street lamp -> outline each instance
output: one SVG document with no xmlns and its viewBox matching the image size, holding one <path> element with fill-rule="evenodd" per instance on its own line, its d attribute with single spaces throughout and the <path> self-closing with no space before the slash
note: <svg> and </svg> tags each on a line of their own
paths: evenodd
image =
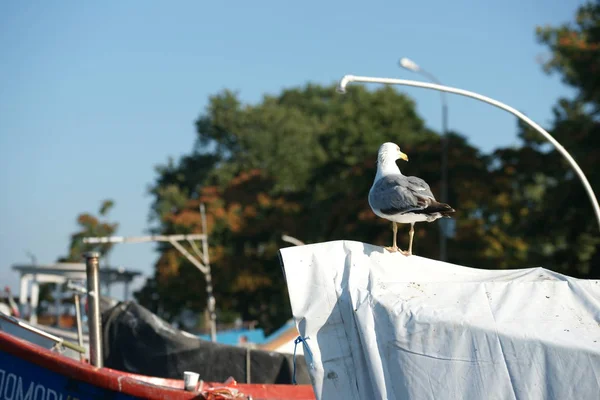
<svg viewBox="0 0 600 400">
<path fill-rule="evenodd" d="M 447 101 L 445 92 L 441 91 L 442 113 L 442 122 L 441 151 L 442 155 L 441 170 L 441 190 L 440 201 L 443 203 L 448 203 L 448 133 L 447 122 L 448 116 Z M 424 75 L 437 84 L 441 84 L 437 78 L 432 74 L 424 70 L 417 64 L 408 58 L 404 57 L 399 62 L 400 66 L 408 70 Z M 447 257 L 447 249 L 446 242 L 448 234 L 448 229 L 450 220 L 442 219 L 440 225 L 440 239 L 439 243 L 440 249 L 440 261 L 446 261 Z"/>
<path fill-rule="evenodd" d="M 598 225 L 600 228 L 600 206 L 592 188 L 584 173 L 573 158 L 562 145 L 540 126 L 522 113 L 507 105 L 491 98 L 472 92 L 461 89 L 430 83 L 399 79 L 346 75 L 340 80 L 337 91 L 341 93 L 345 93 L 347 85 L 352 82 L 358 82 L 400 85 L 430 89 L 456 94 L 476 99 L 502 109 L 516 116 L 529 125 L 541 134 L 559 151 L 570 164 L 577 174 L 586 191 L 594 209 Z"/>
<path fill-rule="evenodd" d="M 289 243 L 299 246 L 305 245 L 305 243 L 294 237 L 287 235 L 282 235 L 282 240 Z"/>
</svg>

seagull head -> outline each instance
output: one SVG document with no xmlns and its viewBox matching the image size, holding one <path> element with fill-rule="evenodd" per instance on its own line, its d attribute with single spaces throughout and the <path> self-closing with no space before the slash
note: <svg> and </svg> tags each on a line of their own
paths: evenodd
<svg viewBox="0 0 600 400">
<path fill-rule="evenodd" d="M 390 142 L 386 142 L 381 145 L 378 152 L 378 162 L 382 163 L 387 160 L 394 162 L 399 159 L 401 159 L 408 162 L 408 156 L 400 150 L 400 148 L 397 144 Z"/>
</svg>

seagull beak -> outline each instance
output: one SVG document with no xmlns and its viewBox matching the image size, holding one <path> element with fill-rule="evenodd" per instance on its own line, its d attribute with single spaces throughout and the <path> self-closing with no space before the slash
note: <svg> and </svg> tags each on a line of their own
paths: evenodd
<svg viewBox="0 0 600 400">
<path fill-rule="evenodd" d="M 408 158 L 407 154 L 406 154 L 402 152 L 400 152 L 399 155 L 400 159 L 401 159 L 408 162 Z"/>
</svg>

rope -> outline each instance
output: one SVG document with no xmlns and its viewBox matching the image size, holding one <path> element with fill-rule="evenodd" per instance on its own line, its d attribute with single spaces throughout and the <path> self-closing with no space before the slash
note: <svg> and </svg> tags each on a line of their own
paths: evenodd
<svg viewBox="0 0 600 400">
<path fill-rule="evenodd" d="M 305 341 L 309 338 L 304 338 L 300 336 L 298 336 L 294 341 L 293 365 L 292 383 L 295 385 L 297 384 L 296 379 L 296 349 L 298 344 L 303 342 L 308 346 Z"/>
</svg>

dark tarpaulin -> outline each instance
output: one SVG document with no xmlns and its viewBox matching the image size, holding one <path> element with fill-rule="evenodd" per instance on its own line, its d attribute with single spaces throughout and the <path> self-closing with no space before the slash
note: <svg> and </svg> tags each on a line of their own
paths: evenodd
<svg viewBox="0 0 600 400">
<path fill-rule="evenodd" d="M 183 371 L 195 371 L 205 381 L 222 382 L 231 376 L 240 383 L 247 383 L 247 355 L 250 360 L 250 383 L 279 384 L 292 384 L 293 362 L 293 355 L 250 349 L 210 342 L 176 329 L 140 305 L 132 301 L 126 301 L 118 304 L 114 307 L 103 312 L 102 319 L 103 331 L 104 363 L 106 367 L 127 372 L 166 378 L 183 379 Z M 305 360 L 303 355 L 296 355 L 296 383 L 301 384 L 311 384 Z"/>
</svg>

